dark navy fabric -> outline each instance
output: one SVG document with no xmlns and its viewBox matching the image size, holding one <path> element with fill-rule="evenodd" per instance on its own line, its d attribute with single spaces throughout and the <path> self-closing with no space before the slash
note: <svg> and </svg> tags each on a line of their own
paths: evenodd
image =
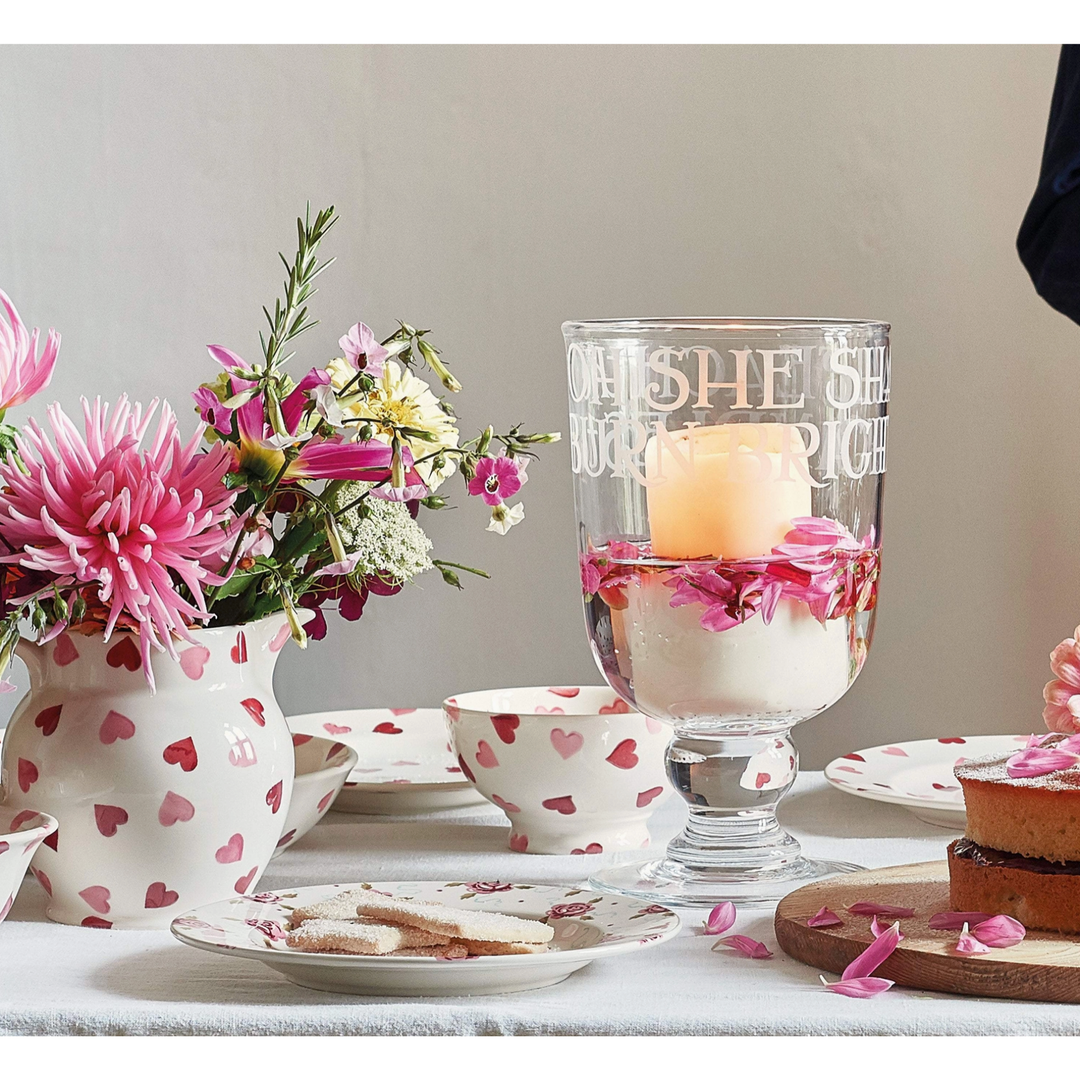
<svg viewBox="0 0 1080 1080">
<path fill-rule="evenodd" d="M 1063 45 L 1061 53 L 1037 188 L 1022 223 L 1017 240 L 1018 251 L 1039 295 L 1057 310 L 1080 324 L 1080 45 Z"/>
</svg>

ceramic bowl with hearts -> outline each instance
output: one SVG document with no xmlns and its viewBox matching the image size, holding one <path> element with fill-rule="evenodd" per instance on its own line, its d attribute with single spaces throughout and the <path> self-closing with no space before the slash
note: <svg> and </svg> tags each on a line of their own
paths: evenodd
<svg viewBox="0 0 1080 1080">
<path fill-rule="evenodd" d="M 670 790 L 664 758 L 671 733 L 658 722 L 633 710 L 608 687 L 571 686 L 509 689 L 463 693 L 447 699 L 443 706 L 449 737 L 460 767 L 473 785 L 512 820 L 508 844 L 514 851 L 547 854 L 590 854 L 645 847 L 649 843 L 648 817 Z"/>
<path fill-rule="evenodd" d="M 0 806 L 0 923 L 6 918 L 25 876 L 32 857 L 40 844 L 56 833 L 59 824 L 53 817 L 30 809 L 17 810 Z"/>
<path fill-rule="evenodd" d="M 281 837 L 273 858 L 279 855 L 309 832 L 324 816 L 340 792 L 349 774 L 357 764 L 358 758 L 356 751 L 340 742 L 299 733 L 293 733 L 295 771 L 292 794 Z"/>
</svg>

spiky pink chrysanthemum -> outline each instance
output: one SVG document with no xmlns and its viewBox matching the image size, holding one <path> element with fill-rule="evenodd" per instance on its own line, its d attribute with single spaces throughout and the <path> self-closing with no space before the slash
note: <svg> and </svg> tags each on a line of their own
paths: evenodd
<svg viewBox="0 0 1080 1080">
<path fill-rule="evenodd" d="M 8 408 L 21 404 L 46 387 L 51 379 L 60 346 L 60 335 L 54 330 L 49 330 L 40 358 L 38 354 L 39 330 L 28 331 L 7 295 L 0 289 L 0 303 L 7 315 L 7 322 L 0 318 L 0 416 Z"/>
<path fill-rule="evenodd" d="M 165 403 L 154 437 L 147 448 L 140 448 L 157 403 L 146 409 L 121 397 L 110 417 L 109 405 L 83 400 L 85 439 L 57 403 L 47 410 L 55 445 L 33 420 L 17 443 L 24 469 L 11 458 L 0 464 L 0 534 L 15 553 L 1 560 L 57 576 L 73 576 L 78 584 L 99 584 L 98 597 L 109 610 L 106 641 L 124 613 L 137 623 L 146 677 L 153 688 L 150 647 L 177 657 L 172 635 L 189 640 L 188 623 L 208 617 L 202 585 L 221 581 L 208 567 L 219 566 L 236 531 L 226 525 L 235 495 L 222 482 L 233 458 L 220 443 L 200 453 L 201 428 L 186 445 L 181 443 L 174 411 Z M 177 591 L 178 581 L 188 586 L 194 605 Z"/>
</svg>

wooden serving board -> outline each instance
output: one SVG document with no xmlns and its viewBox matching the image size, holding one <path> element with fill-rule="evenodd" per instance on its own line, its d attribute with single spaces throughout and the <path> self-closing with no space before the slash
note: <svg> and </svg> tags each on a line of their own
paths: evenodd
<svg viewBox="0 0 1080 1080">
<path fill-rule="evenodd" d="M 846 908 L 862 900 L 913 908 L 916 916 L 899 921 L 905 937 L 895 952 L 874 974 L 907 987 L 977 996 L 1080 1004 L 1080 938 L 1029 929 L 1023 942 L 1006 949 L 993 949 L 988 954 L 962 955 L 954 952 L 960 931 L 930 931 L 927 920 L 935 913 L 950 910 L 947 862 L 941 861 L 855 872 L 814 883 L 787 895 L 778 905 L 774 925 L 779 946 L 790 956 L 812 966 L 839 974 L 872 940 L 869 917 L 850 915 Z M 845 921 L 843 927 L 807 928 L 805 921 L 825 906 Z M 882 926 L 892 922 L 881 917 Z"/>
</svg>

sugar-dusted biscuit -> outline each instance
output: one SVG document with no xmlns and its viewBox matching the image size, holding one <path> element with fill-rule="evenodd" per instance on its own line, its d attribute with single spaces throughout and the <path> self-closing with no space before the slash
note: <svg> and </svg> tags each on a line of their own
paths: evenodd
<svg viewBox="0 0 1080 1080">
<path fill-rule="evenodd" d="M 518 941 L 509 942 L 503 941 L 486 941 L 463 939 L 451 941 L 451 945 L 460 945 L 467 949 L 468 954 L 477 956 L 494 955 L 510 955 L 542 953 L 548 951 L 548 944 Z"/>
<path fill-rule="evenodd" d="M 462 945 L 452 943 L 448 945 L 436 945 L 398 949 L 391 956 L 418 956 L 448 959 L 463 959 L 469 955 L 469 950 Z"/>
<path fill-rule="evenodd" d="M 412 927 L 392 925 L 361 919 L 350 921 L 323 919 L 310 919 L 286 934 L 288 947 L 307 952 L 330 952 L 369 955 L 385 955 L 400 949 L 448 944 L 448 936 L 429 933 Z"/>
<path fill-rule="evenodd" d="M 352 921 L 356 918 L 356 904 L 365 895 L 368 890 L 353 889 L 341 893 L 326 900 L 293 910 L 289 917 L 290 925 L 295 928 L 310 920 L 321 919 Z"/>
<path fill-rule="evenodd" d="M 474 909 L 460 909 L 425 901 L 413 901 L 387 897 L 364 892 L 355 908 L 357 915 L 377 918 L 456 938 L 478 941 L 546 943 L 554 936 L 554 929 L 545 923 L 502 914 Z"/>
</svg>

